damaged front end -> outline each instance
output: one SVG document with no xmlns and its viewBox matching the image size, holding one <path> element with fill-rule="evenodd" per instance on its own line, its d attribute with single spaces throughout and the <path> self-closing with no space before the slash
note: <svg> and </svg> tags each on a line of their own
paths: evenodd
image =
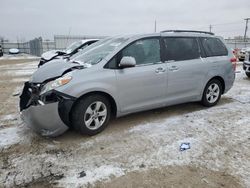
<svg viewBox="0 0 250 188">
<path fill-rule="evenodd" d="M 88 67 L 83 63 L 71 61 L 55 61 L 52 63 L 48 63 L 36 70 L 30 79 L 30 81 L 25 83 L 22 93 L 20 97 L 20 108 L 21 116 L 24 121 L 27 125 L 33 129 L 38 133 L 44 136 L 57 136 L 61 134 L 67 130 L 70 126 L 69 114 L 72 106 L 76 98 L 61 92 L 57 91 L 57 88 L 63 86 L 67 84 L 73 80 L 73 72 L 74 72 Z"/>
<path fill-rule="evenodd" d="M 34 83 L 26 82 L 23 89 L 22 93 L 20 97 L 20 107 L 21 117 L 26 124 L 38 133 L 44 136 L 57 136 L 61 134 L 67 130 L 70 126 L 69 115 L 71 108 L 76 98 L 63 93 L 57 91 L 53 89 L 42 93 L 42 90 L 46 84 L 38 84 Z"/>
</svg>

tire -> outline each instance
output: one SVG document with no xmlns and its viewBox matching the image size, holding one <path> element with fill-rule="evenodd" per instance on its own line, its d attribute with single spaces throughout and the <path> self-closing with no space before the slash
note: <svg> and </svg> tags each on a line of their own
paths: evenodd
<svg viewBox="0 0 250 188">
<path fill-rule="evenodd" d="M 215 106 L 217 104 L 221 97 L 222 91 L 222 84 L 219 80 L 215 79 L 213 79 L 209 81 L 206 86 L 203 93 L 202 102 L 201 100 L 202 105 L 206 106 L 207 107 Z"/>
<path fill-rule="evenodd" d="M 250 78 L 250 72 L 245 72 L 248 77 Z"/>
<path fill-rule="evenodd" d="M 82 134 L 86 134 L 92 136 L 97 134 L 104 130 L 107 126 L 110 119 L 111 110 L 111 106 L 109 100 L 105 97 L 101 95 L 91 95 L 84 98 L 80 99 L 74 107 L 71 114 L 72 119 L 72 124 L 75 130 L 80 132 Z"/>
</svg>

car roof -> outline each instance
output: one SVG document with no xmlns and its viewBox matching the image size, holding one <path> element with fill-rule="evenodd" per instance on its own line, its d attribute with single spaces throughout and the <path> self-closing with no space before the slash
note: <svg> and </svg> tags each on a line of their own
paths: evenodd
<svg viewBox="0 0 250 188">
<path fill-rule="evenodd" d="M 186 32 L 176 32 L 178 33 L 174 32 L 161 32 L 161 36 L 181 36 L 196 37 L 217 37 L 214 35 L 204 33 L 200 33 Z"/>
<path fill-rule="evenodd" d="M 174 37 L 185 37 L 183 36 L 190 37 L 213 37 L 217 38 L 220 36 L 214 36 L 216 35 L 209 34 L 209 32 L 206 33 L 192 32 L 185 31 L 181 32 L 176 32 L 172 31 L 170 32 L 161 32 L 155 33 L 141 34 L 137 34 L 131 35 L 133 34 L 127 35 L 120 35 L 114 36 L 114 38 L 118 38 L 120 37 L 132 39 L 137 39 L 149 37 L 165 36 Z"/>
</svg>

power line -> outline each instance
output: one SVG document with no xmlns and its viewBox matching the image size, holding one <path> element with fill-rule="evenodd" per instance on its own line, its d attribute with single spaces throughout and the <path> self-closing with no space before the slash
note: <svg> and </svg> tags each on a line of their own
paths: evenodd
<svg viewBox="0 0 250 188">
<path fill-rule="evenodd" d="M 237 28 L 239 29 L 235 29 L 225 30 L 216 30 L 216 32 L 227 32 L 238 31 L 242 31 L 242 29 L 241 29 Z"/>
<path fill-rule="evenodd" d="M 213 26 L 219 27 L 229 25 L 238 25 L 243 24 L 241 20 L 241 22 L 237 21 L 238 22 L 228 22 L 224 23 L 212 24 L 209 25 L 209 32 L 211 28 L 211 30 L 215 27 Z M 204 26 L 201 25 L 197 27 L 192 27 L 193 29 L 197 29 L 202 30 L 203 29 L 207 29 L 207 26 L 203 25 Z"/>
<path fill-rule="evenodd" d="M 229 22 L 225 23 L 211 24 L 214 26 L 219 26 L 226 25 L 230 25 L 243 24 L 241 23 L 243 22 L 242 21 L 239 21 L 235 22 Z M 240 22 L 241 22 L 240 24 L 239 22 Z"/>
</svg>

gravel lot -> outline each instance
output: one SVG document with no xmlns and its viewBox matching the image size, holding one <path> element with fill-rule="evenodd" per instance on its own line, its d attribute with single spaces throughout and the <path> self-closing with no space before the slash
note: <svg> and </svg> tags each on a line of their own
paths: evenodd
<svg viewBox="0 0 250 188">
<path fill-rule="evenodd" d="M 105 131 L 93 137 L 83 136 L 73 131 L 69 131 L 57 138 L 46 138 L 38 136 L 23 124 L 19 117 L 18 106 L 18 96 L 14 96 L 21 90 L 24 81 L 29 79 L 30 75 L 35 71 L 38 62 L 31 59 L 0 59 L 0 153 L 0 187 L 127 187 L 250 187 L 250 117 L 250 80 L 245 75 L 240 64 L 237 66 L 238 71 L 234 87 L 224 96 L 216 107 L 206 109 L 197 103 L 192 103 L 163 108 L 131 115 L 113 120 Z M 192 147 L 188 150 L 180 152 L 179 147 L 182 142 L 189 142 Z"/>
</svg>

